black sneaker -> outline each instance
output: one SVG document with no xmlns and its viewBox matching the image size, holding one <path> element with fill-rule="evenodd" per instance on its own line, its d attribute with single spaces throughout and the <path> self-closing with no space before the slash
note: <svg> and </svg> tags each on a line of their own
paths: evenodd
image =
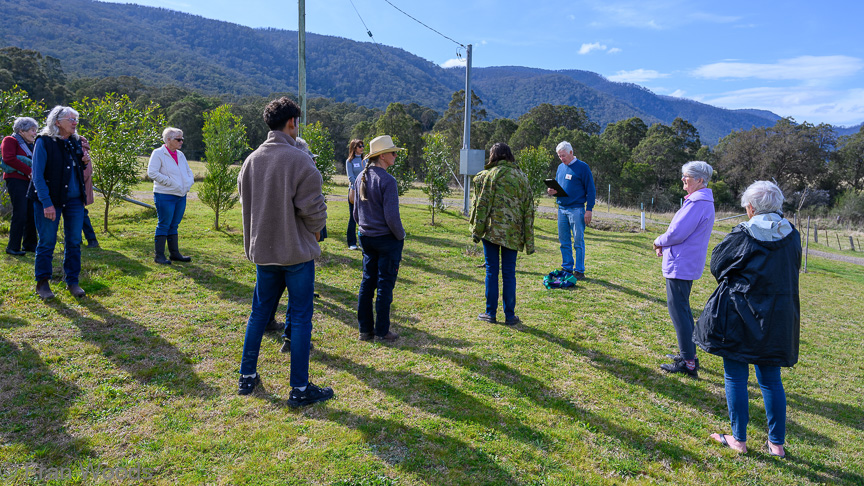
<svg viewBox="0 0 864 486">
<path fill-rule="evenodd" d="M 672 364 L 664 364 L 660 365 L 660 368 L 665 371 L 671 373 L 682 373 L 695 378 L 698 378 L 698 367 L 691 370 L 687 367 L 686 361 L 682 359 L 674 360 Z"/>
<path fill-rule="evenodd" d="M 254 377 L 245 377 L 241 376 L 239 380 L 238 391 L 238 395 L 248 395 L 252 393 L 257 385 L 261 384 L 260 374 L 256 373 Z"/>
<path fill-rule="evenodd" d="M 586 279 L 586 278 L 583 272 L 575 271 L 571 273 L 576 277 L 577 280 L 582 281 Z"/>
<path fill-rule="evenodd" d="M 478 315 L 478 320 L 479 320 L 491 323 L 496 323 L 497 321 L 495 317 L 487 313 L 483 313 Z"/>
<path fill-rule="evenodd" d="M 504 322 L 505 325 L 510 326 L 514 326 L 522 323 L 521 319 L 517 316 L 515 315 L 511 318 L 506 318 Z"/>
<path fill-rule="evenodd" d="M 679 361 L 683 360 L 683 358 L 678 354 L 670 354 L 672 353 L 664 355 L 668 358 L 672 359 L 673 363 Z M 697 371 L 701 368 L 700 364 L 699 359 L 697 356 L 695 359 L 695 368 Z"/>
<path fill-rule="evenodd" d="M 265 332 L 271 332 L 275 331 L 284 330 L 284 324 L 279 322 L 274 319 L 271 319 L 271 320 L 267 325 L 265 328 Z"/>
<path fill-rule="evenodd" d="M 292 388 L 287 403 L 290 406 L 295 408 L 310 405 L 319 402 L 325 401 L 333 397 L 334 391 L 329 387 L 321 388 L 309 382 L 305 390 L 301 392 L 296 388 Z"/>
<path fill-rule="evenodd" d="M 280 352 L 283 353 L 290 353 L 291 351 L 290 346 L 291 348 L 291 343 L 290 339 L 285 339 L 281 348 L 280 347 Z M 310 352 L 315 349 L 314 348 L 314 343 L 310 343 Z"/>
</svg>

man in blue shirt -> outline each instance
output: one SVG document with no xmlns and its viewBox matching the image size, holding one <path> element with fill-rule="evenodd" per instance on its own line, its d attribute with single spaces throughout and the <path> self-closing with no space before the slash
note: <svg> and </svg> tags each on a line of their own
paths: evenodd
<svg viewBox="0 0 864 486">
<path fill-rule="evenodd" d="M 558 211 L 558 230 L 562 259 L 562 268 L 566 271 L 570 272 L 580 280 L 584 279 L 585 266 L 584 262 L 585 256 L 584 233 L 585 227 L 591 222 L 596 193 L 592 172 L 587 164 L 574 156 L 571 144 L 564 140 L 556 148 L 557 155 L 562 162 L 558 167 L 556 174 L 556 180 L 568 197 L 557 197 Z M 553 197 L 557 194 L 556 190 L 549 188 L 546 192 Z M 575 248 L 575 261 L 573 250 Z"/>
</svg>

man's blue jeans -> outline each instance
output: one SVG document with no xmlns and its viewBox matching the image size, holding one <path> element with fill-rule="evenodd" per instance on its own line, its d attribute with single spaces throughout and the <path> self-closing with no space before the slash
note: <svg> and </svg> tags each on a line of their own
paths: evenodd
<svg viewBox="0 0 864 486">
<path fill-rule="evenodd" d="M 313 307 L 313 288 L 315 272 L 314 261 L 310 261 L 304 263 L 287 266 L 272 266 L 258 265 L 251 314 L 247 324 L 241 361 L 240 374 L 249 375 L 256 373 L 259 352 L 265 329 L 271 318 L 272 310 L 287 288 L 288 293 L 289 313 L 285 320 L 291 322 L 291 344 L 290 385 L 295 388 L 308 385 L 308 376 Z"/>
<path fill-rule="evenodd" d="M 53 222 L 44 216 L 44 208 L 40 201 L 33 201 L 34 217 L 39 237 L 36 252 L 34 268 L 36 282 L 51 278 L 53 255 L 57 240 L 60 219 L 61 215 L 64 222 L 64 251 L 63 268 L 67 285 L 78 284 L 81 265 L 81 253 L 82 229 L 84 214 L 84 204 L 80 198 L 71 198 L 62 208 L 55 205 L 56 218 Z"/>
<path fill-rule="evenodd" d="M 499 294 L 498 290 L 499 258 L 500 253 L 500 268 L 502 276 L 502 283 L 503 303 L 505 318 L 509 319 L 515 317 L 516 284 L 515 269 L 518 251 L 495 244 L 483 239 L 486 274 L 485 281 L 486 313 L 495 318 L 497 311 Z"/>
<path fill-rule="evenodd" d="M 585 247 L 584 240 L 585 222 L 584 218 L 585 214 L 585 206 L 576 208 L 558 208 L 558 232 L 562 258 L 562 268 L 570 272 L 576 271 L 584 273 L 585 269 Z M 574 251 L 575 249 L 575 261 L 574 258 Z"/>
<path fill-rule="evenodd" d="M 769 440 L 774 444 L 781 445 L 785 444 L 786 422 L 786 397 L 781 378 L 780 367 L 776 366 L 764 366 L 754 365 L 757 379 L 761 389 L 767 418 Z M 748 392 L 747 385 L 749 374 L 749 364 L 724 358 L 724 372 L 726 396 L 733 435 L 737 441 L 746 441 L 746 429 L 749 421 Z"/>
<path fill-rule="evenodd" d="M 155 236 L 162 236 L 177 235 L 179 225 L 184 215 L 187 201 L 186 196 L 181 196 L 159 193 L 154 193 L 154 202 L 157 212 L 157 223 Z"/>
<path fill-rule="evenodd" d="M 390 310 L 393 298 L 393 291 L 398 274 L 404 242 L 391 235 L 370 237 L 360 234 L 363 252 L 363 272 L 358 299 L 358 321 L 360 333 L 373 333 L 380 337 L 386 336 L 390 328 Z M 375 312 L 373 316 L 373 298 L 377 288 L 377 296 L 374 306 Z"/>
</svg>

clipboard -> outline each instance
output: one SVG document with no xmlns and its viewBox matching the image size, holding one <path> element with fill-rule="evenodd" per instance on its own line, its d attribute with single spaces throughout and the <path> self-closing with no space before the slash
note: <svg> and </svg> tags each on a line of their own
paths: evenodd
<svg viewBox="0 0 864 486">
<path fill-rule="evenodd" d="M 545 179 L 544 182 L 547 187 L 555 190 L 556 194 L 555 197 L 563 197 L 565 198 L 569 196 L 560 185 L 556 179 Z"/>
</svg>

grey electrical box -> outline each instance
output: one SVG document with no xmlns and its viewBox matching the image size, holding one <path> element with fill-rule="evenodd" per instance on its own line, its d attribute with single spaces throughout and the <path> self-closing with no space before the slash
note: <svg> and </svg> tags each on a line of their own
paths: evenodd
<svg viewBox="0 0 864 486">
<path fill-rule="evenodd" d="M 485 161 L 485 151 L 477 149 L 460 149 L 460 174 L 467 175 L 475 175 L 484 169 Z"/>
</svg>

